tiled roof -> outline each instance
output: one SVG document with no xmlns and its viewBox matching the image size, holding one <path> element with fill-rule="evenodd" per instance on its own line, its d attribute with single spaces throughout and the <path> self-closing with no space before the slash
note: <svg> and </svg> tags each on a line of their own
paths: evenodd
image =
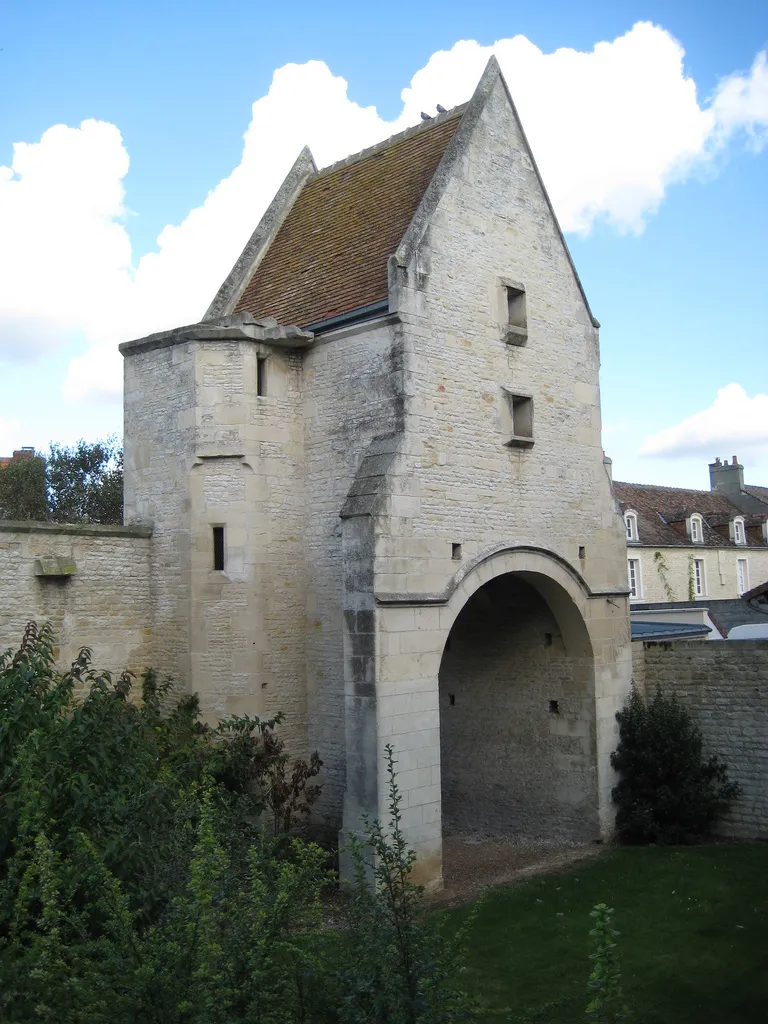
<svg viewBox="0 0 768 1024">
<path fill-rule="evenodd" d="M 721 492 L 667 487 L 663 486 L 614 482 L 614 491 L 622 512 L 632 509 L 638 513 L 638 543 L 642 545 L 663 546 L 690 546 L 691 542 L 687 536 L 685 520 L 693 513 L 699 513 L 703 519 L 703 542 L 702 547 L 746 546 L 734 544 L 729 535 L 729 522 L 736 517 L 743 517 L 747 530 L 747 547 L 766 547 L 758 532 L 750 530 L 750 526 L 761 523 L 766 516 L 744 513 Z"/>
<path fill-rule="evenodd" d="M 305 184 L 239 300 L 235 312 L 248 312 L 257 317 L 274 316 L 281 323 L 306 326 L 388 298 L 387 261 L 397 248 L 455 132 L 463 112 L 463 106 L 318 173 Z"/>
<path fill-rule="evenodd" d="M 745 486 L 744 490 L 753 497 L 765 502 L 768 506 L 768 487 L 756 486 Z"/>
</svg>

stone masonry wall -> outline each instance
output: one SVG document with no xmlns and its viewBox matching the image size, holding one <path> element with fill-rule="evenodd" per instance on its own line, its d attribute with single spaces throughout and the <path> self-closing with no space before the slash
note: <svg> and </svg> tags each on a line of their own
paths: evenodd
<svg viewBox="0 0 768 1024">
<path fill-rule="evenodd" d="M 335 332 L 319 339 L 313 348 L 304 354 L 303 378 L 307 508 L 306 513 L 307 590 L 306 595 L 306 656 L 309 744 L 324 758 L 322 810 L 328 821 L 339 827 L 345 782 L 345 699 L 343 629 L 343 603 L 345 588 L 340 514 L 355 476 L 374 436 L 395 432 L 402 419 L 402 371 L 393 327 L 379 323 Z"/>
<path fill-rule="evenodd" d="M 117 673 L 126 668 L 138 674 L 154 662 L 149 595 L 150 561 L 150 531 L 106 526 L 61 526 L 45 523 L 0 523 L 0 651 L 18 644 L 28 620 L 52 623 L 57 636 L 59 665 L 66 668 L 84 645 L 93 649 L 93 667 Z M 35 575 L 35 559 L 54 555 L 75 563 L 78 572 L 68 578 L 43 578 Z"/>
<path fill-rule="evenodd" d="M 714 643 L 703 641 L 633 644 L 634 682 L 649 697 L 659 685 L 665 693 L 677 696 L 688 709 L 703 734 L 706 752 L 720 756 L 728 765 L 730 777 L 740 783 L 744 793 L 718 827 L 719 833 L 736 837 L 768 839 L 768 642 L 755 640 Z"/>
<path fill-rule="evenodd" d="M 593 839 L 598 835 L 596 773 L 594 757 L 594 703 L 591 686 L 575 660 L 568 657 L 557 622 L 542 597 L 528 584 L 510 577 L 500 577 L 485 585 L 470 599 L 452 629 L 439 672 L 443 831 L 473 831 Z"/>
</svg>

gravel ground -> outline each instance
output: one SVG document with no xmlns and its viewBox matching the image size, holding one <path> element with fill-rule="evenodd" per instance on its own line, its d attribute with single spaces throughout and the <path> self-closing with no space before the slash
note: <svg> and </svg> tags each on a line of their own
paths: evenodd
<svg viewBox="0 0 768 1024">
<path fill-rule="evenodd" d="M 603 848 L 598 844 L 581 844 L 565 841 L 544 840 L 530 837 L 466 834 L 444 836 L 443 845 L 443 888 L 428 895 L 430 904 L 437 907 L 450 906 L 467 902 L 478 896 L 483 887 L 510 883 L 517 879 L 558 870 L 578 861 L 597 858 Z"/>
</svg>

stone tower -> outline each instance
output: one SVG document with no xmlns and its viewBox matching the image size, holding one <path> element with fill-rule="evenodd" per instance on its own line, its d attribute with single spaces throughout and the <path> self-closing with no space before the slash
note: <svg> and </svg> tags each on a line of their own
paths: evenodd
<svg viewBox="0 0 768 1024">
<path fill-rule="evenodd" d="M 419 854 L 417 871 L 427 883 L 440 879 L 442 834 L 449 829 L 479 828 L 594 838 L 610 831 L 610 751 L 615 745 L 615 712 L 627 695 L 630 673 L 625 541 L 601 447 L 598 332 L 502 75 L 492 58 L 470 102 L 320 172 L 304 150 L 201 323 L 124 345 L 126 521 L 153 525 L 152 595 L 157 662 L 199 693 L 206 714 L 285 712 L 292 750 L 318 749 L 325 763 L 323 812 L 329 825 L 357 832 L 362 814 L 385 813 L 384 746 L 395 747 L 407 835 Z"/>
</svg>

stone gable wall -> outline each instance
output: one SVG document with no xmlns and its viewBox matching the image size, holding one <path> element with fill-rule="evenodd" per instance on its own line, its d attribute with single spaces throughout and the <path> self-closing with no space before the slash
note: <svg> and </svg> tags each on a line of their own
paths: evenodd
<svg viewBox="0 0 768 1024">
<path fill-rule="evenodd" d="M 116 673 L 126 669 L 138 674 L 154 662 L 149 594 L 150 578 L 150 532 L 114 527 L 84 526 L 59 526 L 52 524 L 0 522 L 0 650 L 18 646 L 27 621 L 50 622 L 57 635 L 59 664 L 66 668 L 84 645 L 93 648 L 93 667 Z M 76 573 L 68 577 L 42 577 L 35 575 L 35 560 L 56 557 L 76 566 Z"/>
<path fill-rule="evenodd" d="M 678 696 L 704 734 L 705 753 L 718 755 L 728 764 L 730 777 L 741 784 L 743 795 L 718 827 L 719 833 L 735 837 L 768 839 L 768 642 L 757 640 L 715 642 L 701 641 L 681 641 L 673 643 L 633 643 L 634 684 L 649 698 L 659 685 L 666 694 Z"/>
</svg>

